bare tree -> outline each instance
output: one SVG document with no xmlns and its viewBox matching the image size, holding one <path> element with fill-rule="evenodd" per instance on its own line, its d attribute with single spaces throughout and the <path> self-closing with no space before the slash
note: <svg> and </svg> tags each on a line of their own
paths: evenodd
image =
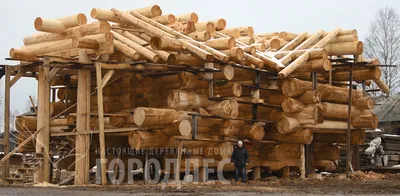
<svg viewBox="0 0 400 196">
<path fill-rule="evenodd" d="M 394 8 L 390 7 L 386 7 L 384 8 L 380 8 L 377 12 L 374 20 L 371 22 L 369 32 L 366 38 L 364 46 L 364 53 L 367 58 L 377 58 L 381 64 L 386 65 L 395 65 L 399 64 L 400 60 L 400 17 Z M 387 84 L 391 91 L 391 93 L 395 93 L 399 91 L 398 90 L 400 80 L 397 67 L 381 67 L 382 75 L 382 80 Z"/>
</svg>

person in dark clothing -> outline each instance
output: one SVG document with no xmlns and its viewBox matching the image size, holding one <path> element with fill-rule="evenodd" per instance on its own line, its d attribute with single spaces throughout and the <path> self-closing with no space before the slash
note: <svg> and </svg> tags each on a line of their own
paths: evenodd
<svg viewBox="0 0 400 196">
<path fill-rule="evenodd" d="M 246 166 L 249 161 L 248 157 L 249 157 L 247 149 L 244 147 L 243 146 L 243 142 L 241 141 L 238 142 L 238 147 L 236 147 L 233 151 L 231 159 L 231 162 L 234 163 L 235 167 L 235 181 L 236 183 L 239 179 L 240 176 L 242 178 L 242 182 L 245 183 L 246 181 Z"/>
</svg>

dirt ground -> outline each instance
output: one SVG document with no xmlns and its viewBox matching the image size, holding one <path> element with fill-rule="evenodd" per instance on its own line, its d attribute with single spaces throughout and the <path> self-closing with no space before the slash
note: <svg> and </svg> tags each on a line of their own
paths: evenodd
<svg viewBox="0 0 400 196">
<path fill-rule="evenodd" d="M 144 185 L 143 182 L 138 182 L 133 185 L 119 185 L 105 186 L 91 185 L 82 187 L 72 186 L 60 186 L 48 184 L 43 184 L 33 185 L 29 184 L 19 185 L 4 185 L 0 187 L 0 195 L 15 196 L 13 195 L 24 196 L 50 196 L 55 195 L 60 196 L 65 195 L 84 196 L 100 196 L 111 195 L 115 196 L 136 195 L 227 195 L 231 196 L 240 195 L 255 195 L 259 194 L 278 195 L 341 195 L 345 194 L 362 195 L 382 195 L 387 194 L 394 195 L 400 195 L 400 174 L 378 174 L 370 172 L 368 173 L 357 172 L 348 179 L 343 175 L 333 175 L 326 177 L 322 180 L 312 179 L 301 180 L 296 178 L 286 179 L 269 178 L 259 181 L 250 181 L 245 184 L 240 183 L 236 184 L 223 184 L 213 181 L 203 184 L 187 184 L 178 189 L 176 185 L 172 184 L 167 185 L 163 184 L 151 185 Z"/>
</svg>

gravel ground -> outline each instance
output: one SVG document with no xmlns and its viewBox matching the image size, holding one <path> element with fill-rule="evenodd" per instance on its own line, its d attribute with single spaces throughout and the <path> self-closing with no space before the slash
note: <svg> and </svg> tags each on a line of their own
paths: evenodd
<svg viewBox="0 0 400 196">
<path fill-rule="evenodd" d="M 142 181 L 132 185 L 115 185 L 105 186 L 91 185 L 78 187 L 76 186 L 60 186 L 48 184 L 43 184 L 31 185 L 27 184 L 19 185 L 4 185 L 0 186 L 0 195 L 15 196 L 65 196 L 69 195 L 78 196 L 102 196 L 149 195 L 227 195 L 231 196 L 242 195 L 339 195 L 400 195 L 400 174 L 390 174 L 390 175 L 370 173 L 361 173 L 361 172 L 346 180 L 343 175 L 339 175 L 328 177 L 323 180 L 311 179 L 302 180 L 298 179 L 266 179 L 262 181 L 250 181 L 245 184 L 221 184 L 217 182 L 211 182 L 204 184 L 191 184 L 183 185 L 179 190 L 173 183 L 166 186 L 161 184 L 153 185 L 144 185 Z"/>
</svg>

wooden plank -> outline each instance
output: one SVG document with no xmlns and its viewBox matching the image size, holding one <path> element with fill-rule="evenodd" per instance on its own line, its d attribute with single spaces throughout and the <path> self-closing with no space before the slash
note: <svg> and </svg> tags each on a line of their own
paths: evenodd
<svg viewBox="0 0 400 196">
<path fill-rule="evenodd" d="M 23 147 L 34 138 L 36 137 L 36 135 L 42 131 L 44 127 L 41 128 L 32 134 L 26 139 L 22 142 L 15 148 L 9 153 L 3 157 L 0 161 L 0 164 L 2 164 L 6 162 L 11 156 Z"/>
<path fill-rule="evenodd" d="M 4 142 L 4 147 L 3 145 L 4 150 L 4 154 L 5 158 L 8 154 L 9 150 L 9 145 L 10 125 L 10 90 L 11 86 L 10 77 L 10 68 L 9 66 L 5 66 L 5 84 L 4 103 L 4 138 L 3 136 Z M 8 158 L 7 160 L 3 165 L 3 177 L 2 175 L 3 183 L 9 176 L 9 165 Z"/>
<path fill-rule="evenodd" d="M 95 63 L 96 70 L 97 90 L 98 113 L 99 128 L 100 134 L 99 132 L 100 150 L 100 155 L 101 171 L 101 175 L 102 185 L 106 185 L 107 183 L 106 168 L 106 163 L 107 161 L 105 151 L 105 145 L 104 124 L 104 117 L 103 100 L 102 81 L 101 68 L 101 64 L 99 63 Z"/>
<path fill-rule="evenodd" d="M 103 89 L 111 78 L 112 76 L 115 72 L 115 70 L 109 70 L 103 78 L 102 81 L 102 87 Z"/>
<path fill-rule="evenodd" d="M 33 99 L 32 96 L 29 96 L 30 102 L 32 106 L 34 109 L 36 116 L 38 113 L 38 112 Z"/>
<path fill-rule="evenodd" d="M 59 70 L 61 70 L 61 68 L 52 68 L 52 69 L 49 73 L 47 78 L 47 82 L 51 82 L 52 78 L 56 75 Z"/>
<path fill-rule="evenodd" d="M 22 77 L 26 74 L 25 73 L 24 71 L 19 71 L 12 79 L 10 82 L 10 88 Z"/>
</svg>

